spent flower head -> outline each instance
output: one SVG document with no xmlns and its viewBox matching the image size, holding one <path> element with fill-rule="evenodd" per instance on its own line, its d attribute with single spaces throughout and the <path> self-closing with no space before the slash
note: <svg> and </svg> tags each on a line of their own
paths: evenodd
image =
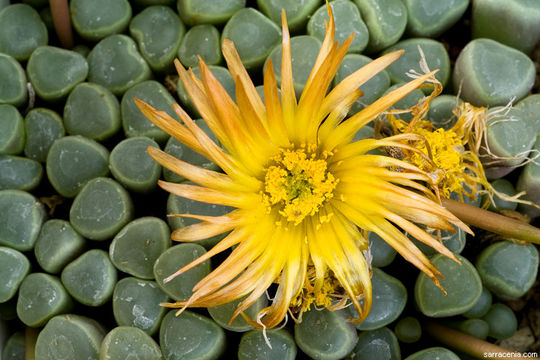
<svg viewBox="0 0 540 360">
<path fill-rule="evenodd" d="M 486 107 L 476 107 L 466 102 L 457 102 L 453 110 L 456 121 L 454 125 L 447 129 L 443 128 L 436 128 L 431 121 L 426 120 L 431 100 L 441 93 L 442 85 L 435 77 L 431 77 L 426 85 L 432 88 L 431 94 L 423 99 L 416 105 L 405 111 L 410 111 L 413 116 L 411 122 L 406 122 L 396 117 L 395 113 L 403 111 L 390 111 L 379 120 L 378 127 L 379 136 L 382 131 L 386 119 L 391 128 L 391 133 L 395 135 L 416 135 L 420 137 L 401 140 L 411 148 L 400 148 L 399 157 L 423 170 L 431 179 L 438 197 L 448 199 L 455 193 L 463 203 L 465 196 L 472 200 L 483 194 L 487 195 L 484 207 L 488 206 L 495 196 L 503 200 L 530 205 L 537 207 L 539 206 L 527 200 L 520 199 L 524 192 L 509 196 L 496 190 L 489 182 L 486 176 L 484 168 L 486 164 L 497 164 L 501 162 L 517 159 L 497 156 L 490 150 L 487 135 L 488 127 L 500 121 L 512 121 L 504 116 L 511 107 L 511 103 L 505 107 L 490 113 Z M 425 60 L 420 62 L 424 72 L 429 73 Z M 534 155 L 529 161 L 534 161 L 538 155 Z M 527 156 L 521 153 L 516 158 Z M 425 59 L 420 49 L 421 58 Z M 418 73 L 412 76 L 417 77 Z"/>
<path fill-rule="evenodd" d="M 431 277 L 436 284 L 442 275 L 402 231 L 457 261 L 453 254 L 425 231 L 425 227 L 454 231 L 453 225 L 469 231 L 468 227 L 439 204 L 430 187 L 432 180 L 427 172 L 412 164 L 387 156 L 366 154 L 371 150 L 381 147 L 411 148 L 401 140 L 418 139 L 419 135 L 403 134 L 380 140 L 372 139 L 352 141 L 357 131 L 432 76 L 432 72 L 417 78 L 379 99 L 350 118 L 345 119 L 350 107 L 363 94 L 358 88 L 398 58 L 403 52 L 398 51 L 382 56 L 350 75 L 328 93 L 328 88 L 352 40 L 351 36 L 340 45 L 336 41 L 332 9 L 327 5 L 329 15 L 326 36 L 300 99 L 296 99 L 293 83 L 290 39 L 284 11 L 282 17 L 281 99 L 271 61 L 264 70 L 264 101 L 260 98 L 231 41 L 224 39 L 222 50 L 236 86 L 236 104 L 201 59 L 199 67 L 202 79 L 176 61 L 180 78 L 199 112 L 223 146 L 219 146 L 208 137 L 179 105 L 172 105 L 183 123 L 139 100 L 135 100 L 142 112 L 154 123 L 191 148 L 219 165 L 223 172 L 216 172 L 191 165 L 154 148 L 148 148 L 149 153 L 157 162 L 198 185 L 159 182 L 161 187 L 177 195 L 199 201 L 237 208 L 223 216 L 179 214 L 202 222 L 175 230 L 171 237 L 178 241 L 196 241 L 230 231 L 228 235 L 207 253 L 170 276 L 169 280 L 219 253 L 232 248 L 229 256 L 195 286 L 190 299 L 165 305 L 182 309 L 189 307 L 213 307 L 244 297 L 233 317 L 240 315 L 275 283 L 275 294 L 270 306 L 261 310 L 255 319 L 247 319 L 254 326 L 269 328 L 281 324 L 288 312 L 298 317 L 310 307 L 337 309 L 352 303 L 358 314 L 357 323 L 368 315 L 372 301 L 370 265 L 364 255 L 368 248 L 367 231 L 373 231 L 391 245 L 407 260 Z"/>
</svg>

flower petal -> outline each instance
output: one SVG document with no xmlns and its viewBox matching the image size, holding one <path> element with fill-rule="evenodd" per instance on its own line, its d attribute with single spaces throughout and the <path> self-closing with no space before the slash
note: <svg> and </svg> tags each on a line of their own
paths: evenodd
<svg viewBox="0 0 540 360">
<path fill-rule="evenodd" d="M 194 75 L 192 71 L 188 73 L 177 58 L 174 62 L 177 71 L 186 91 L 199 113 L 223 146 L 228 149 L 231 147 L 225 132 L 211 106 L 207 98 L 207 95 L 204 90 L 204 87 L 199 79 Z"/>
<path fill-rule="evenodd" d="M 330 161 L 333 162 L 339 161 L 357 155 L 363 155 L 372 150 L 382 147 L 393 147 L 403 149 L 418 153 L 422 152 L 413 147 L 399 142 L 405 140 L 413 140 L 422 141 L 425 139 L 419 135 L 409 134 L 401 134 L 394 136 L 381 139 L 363 139 L 349 143 L 340 147 L 339 151 L 334 155 Z M 426 156 L 426 161 L 431 161 Z"/>
<path fill-rule="evenodd" d="M 367 229 L 376 233 L 407 260 L 429 276 L 436 285 L 440 287 L 440 283 L 436 276 L 442 277 L 442 275 L 419 249 L 403 234 L 381 216 L 365 215 L 361 212 L 350 205 L 336 200 L 332 200 L 332 204 L 348 218 L 354 222 L 357 226 Z"/>
<path fill-rule="evenodd" d="M 404 50 L 399 50 L 384 55 L 376 59 L 348 76 L 343 80 L 327 95 L 322 104 L 321 109 L 321 116 L 324 116 L 330 112 L 335 106 L 341 102 L 343 98 L 358 88 L 398 59 L 404 52 Z"/>
<path fill-rule="evenodd" d="M 290 37 L 287 23 L 285 10 L 282 8 L 282 53 L 281 76 L 281 99 L 283 114 L 283 118 L 287 128 L 290 140 L 296 141 L 294 132 L 296 109 L 297 104 L 293 80 L 292 67 L 291 50 Z"/>
<path fill-rule="evenodd" d="M 148 119 L 161 129 L 203 156 L 208 157 L 208 154 L 200 144 L 194 135 L 184 126 L 164 111 L 160 111 L 155 109 L 150 105 L 135 97 L 134 101 L 136 105 L 147 119 Z"/>
<path fill-rule="evenodd" d="M 315 232 L 315 223 L 307 227 L 309 241 L 310 253 L 312 258 L 317 258 L 325 263 L 332 272 L 348 295 L 359 315 L 358 321 L 365 319 L 371 306 L 371 285 L 369 272 L 369 268 L 359 248 L 355 246 L 338 220 L 333 218 L 329 222 L 323 223 L 319 229 Z M 361 297 L 364 301 L 363 306 L 358 302 Z"/>
<path fill-rule="evenodd" d="M 272 141 L 277 145 L 281 147 L 287 147 L 290 145 L 287 131 L 287 127 L 284 121 L 282 107 L 281 107 L 277 84 L 273 67 L 272 61 L 269 57 L 268 63 L 264 71 L 264 94 L 268 125 Z"/>
<path fill-rule="evenodd" d="M 175 241 L 188 242 L 196 241 L 206 239 L 226 232 L 231 230 L 235 228 L 238 222 L 231 221 L 225 224 L 205 221 L 197 223 L 179 228 L 173 231 L 171 235 L 171 239 Z"/>
<path fill-rule="evenodd" d="M 341 100 L 332 110 L 321 125 L 320 125 L 318 133 L 318 141 L 316 142 L 321 142 L 329 136 L 329 135 L 346 116 L 355 102 L 359 98 L 364 94 L 361 90 L 357 89 L 341 99 Z"/>
<path fill-rule="evenodd" d="M 261 143 L 257 143 L 247 130 L 241 126 L 243 122 L 241 113 L 238 107 L 230 97 L 221 84 L 204 63 L 200 62 L 199 68 L 201 73 L 202 81 L 212 108 L 225 133 L 228 142 L 232 147 L 227 149 L 234 157 L 238 158 L 240 163 L 247 169 L 251 175 L 259 173 L 262 169 L 261 163 L 266 160 L 265 153 L 262 153 L 260 147 Z"/>
<path fill-rule="evenodd" d="M 236 84 L 236 88 L 241 83 L 247 96 L 246 97 L 250 103 L 250 105 L 257 117 L 262 121 L 266 117 L 264 105 L 250 77 L 247 71 L 243 65 L 240 57 L 232 41 L 228 39 L 223 39 L 222 46 L 222 52 L 227 64 L 227 66 Z"/>
<path fill-rule="evenodd" d="M 163 189 L 179 196 L 198 201 L 214 204 L 230 206 L 240 208 L 248 208 L 256 206 L 257 203 L 260 203 L 260 198 L 257 194 L 241 192 L 221 191 L 197 186 L 184 184 L 180 184 L 162 181 L 157 182 Z"/>
<path fill-rule="evenodd" d="M 202 168 L 188 163 L 176 158 L 157 148 L 150 146 L 147 149 L 148 154 L 157 162 L 161 165 L 179 175 L 202 186 L 218 190 L 235 191 L 243 191 L 248 190 L 245 186 L 234 182 L 231 178 L 224 174 Z"/>
<path fill-rule="evenodd" d="M 211 249 L 207 252 L 195 260 L 185 266 L 166 278 L 165 278 L 163 282 L 166 283 L 185 272 L 191 269 L 210 258 L 219 253 L 235 245 L 247 237 L 245 231 L 239 230 L 233 230 L 232 232 L 219 242 Z"/>
<path fill-rule="evenodd" d="M 339 48 L 336 42 L 332 47 L 328 55 L 321 64 L 319 71 L 314 74 L 310 83 L 306 84 L 299 101 L 296 117 L 297 121 L 296 128 L 298 138 L 301 142 L 314 143 L 316 142 L 317 131 L 324 117 L 320 116 L 320 106 L 333 79 L 352 41 L 353 36 L 349 36 Z"/>
<path fill-rule="evenodd" d="M 236 84 L 236 98 L 242 121 L 241 125 L 249 135 L 253 137 L 255 142 L 260 145 L 259 148 L 264 151 L 264 145 L 268 145 L 268 138 L 269 134 L 267 128 L 266 118 L 258 116 L 257 112 L 253 106 L 253 102 L 250 97 L 243 83 L 236 76 L 235 80 Z M 266 141 L 257 143 L 261 139 Z"/>
<path fill-rule="evenodd" d="M 332 8 L 327 2 L 326 6 L 329 17 L 329 21 L 327 23 L 325 20 L 325 37 L 321 46 L 319 53 L 313 66 L 305 86 L 305 89 L 309 87 L 314 79 L 315 76 L 322 72 L 321 67 L 323 63 L 328 57 L 335 43 L 335 21 Z"/>
<path fill-rule="evenodd" d="M 450 250 L 440 242 L 435 239 L 423 230 L 418 227 L 411 222 L 391 212 L 386 214 L 387 218 L 394 223 L 399 226 L 409 234 L 418 240 L 431 247 L 440 253 L 457 262 L 457 263 L 461 263 Z"/>
<path fill-rule="evenodd" d="M 323 145 L 324 149 L 331 151 L 338 145 L 343 145 L 351 141 L 354 136 L 359 129 L 372 120 L 419 86 L 426 80 L 434 75 L 438 71 L 436 70 L 411 81 L 397 89 L 383 96 L 356 114 L 339 125 L 330 135 Z"/>
<path fill-rule="evenodd" d="M 208 154 L 210 159 L 214 162 L 230 176 L 234 179 L 257 190 L 261 185 L 259 180 L 250 175 L 243 165 L 221 149 L 202 129 L 200 129 L 184 110 L 176 104 L 172 104 L 175 111 L 181 118 L 189 129 L 194 135 L 204 149 Z"/>
</svg>

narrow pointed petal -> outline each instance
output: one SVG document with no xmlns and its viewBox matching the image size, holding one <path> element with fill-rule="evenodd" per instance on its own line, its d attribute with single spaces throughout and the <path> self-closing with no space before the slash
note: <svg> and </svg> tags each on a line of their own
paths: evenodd
<svg viewBox="0 0 540 360">
<path fill-rule="evenodd" d="M 327 3 L 326 5 L 329 18 L 328 22 L 325 21 L 326 28 L 325 31 L 325 37 L 321 46 L 320 50 L 307 81 L 305 88 L 311 85 L 314 78 L 320 71 L 321 66 L 330 53 L 333 46 L 335 42 L 335 19 L 334 19 L 332 7 Z"/>
<path fill-rule="evenodd" d="M 305 86 L 299 102 L 296 115 L 299 133 L 299 139 L 303 142 L 316 142 L 317 130 L 325 117 L 319 117 L 321 104 L 332 81 L 349 47 L 353 37 L 351 36 L 344 41 L 342 45 L 338 47 L 336 42 L 330 50 L 330 53 L 320 66 L 319 72 L 315 73 L 310 83 Z"/>
<path fill-rule="evenodd" d="M 325 143 L 323 147 L 327 150 L 332 150 L 337 146 L 350 142 L 358 130 L 366 124 L 373 120 L 377 116 L 389 108 L 409 93 L 417 88 L 426 80 L 434 75 L 438 71 L 434 71 L 413 80 L 397 89 L 380 98 L 338 126 Z"/>
<path fill-rule="evenodd" d="M 154 109 L 152 106 L 139 99 L 135 98 L 134 101 L 137 106 L 146 118 L 153 122 L 158 127 L 203 156 L 208 156 L 207 153 L 192 133 L 184 126 L 175 119 L 171 117 L 168 113 Z"/>
<path fill-rule="evenodd" d="M 202 291 L 205 289 L 210 292 L 213 289 L 220 288 L 235 278 L 252 262 L 259 257 L 262 252 L 266 250 L 271 240 L 276 234 L 274 223 L 265 219 L 252 226 L 257 226 L 257 233 L 250 227 L 240 228 L 252 235 L 245 238 L 220 265 L 198 283 L 194 287 L 193 291 Z"/>
<path fill-rule="evenodd" d="M 264 71 L 264 94 L 268 125 L 272 141 L 277 145 L 283 147 L 287 147 L 290 145 L 287 131 L 287 127 L 284 121 L 282 108 L 280 103 L 280 99 L 272 61 L 269 57 L 268 63 Z"/>
<path fill-rule="evenodd" d="M 332 271 L 339 282 L 348 295 L 354 306 L 358 311 L 360 319 L 364 319 L 367 315 L 371 306 L 371 286 L 368 266 L 359 249 L 350 243 L 351 238 L 343 238 L 344 232 L 342 227 L 337 220 L 332 220 L 328 223 L 324 223 L 317 231 L 309 230 L 312 237 L 309 244 L 311 256 L 321 258 Z M 364 297 L 364 304 L 362 307 L 357 299 Z M 350 242 L 344 245 L 343 241 Z M 352 254 L 347 252 L 352 250 Z M 333 254 L 329 257 L 327 254 Z"/>
<path fill-rule="evenodd" d="M 247 71 L 243 65 L 239 55 L 232 41 L 228 39 L 223 39 L 222 48 L 222 52 L 227 64 L 229 70 L 238 87 L 238 83 L 241 83 L 247 96 L 247 98 L 257 117 L 261 120 L 265 118 L 265 110 L 264 105 L 255 88 Z"/>
<path fill-rule="evenodd" d="M 179 228 L 173 231 L 171 235 L 171 239 L 175 241 L 185 242 L 189 242 L 201 240 L 209 238 L 224 233 L 233 229 L 237 225 L 233 223 L 225 224 L 218 224 L 210 222 L 202 222 Z"/>
<path fill-rule="evenodd" d="M 369 217 L 354 209 L 350 205 L 337 201 L 332 201 L 332 205 L 338 209 L 348 218 L 355 222 L 357 226 L 365 228 L 376 233 L 399 253 L 409 262 L 413 264 L 431 278 L 437 286 L 441 287 L 437 276 L 441 277 L 442 275 L 431 263 L 423 253 L 405 236 L 392 225 L 382 218 L 378 221 L 374 216 Z"/>
<path fill-rule="evenodd" d="M 198 258 L 171 275 L 164 279 L 164 283 L 166 283 L 185 272 L 191 269 L 210 258 L 219 253 L 235 245 L 243 240 L 246 236 L 244 232 L 240 231 L 233 231 L 210 250 Z"/>
<path fill-rule="evenodd" d="M 263 324 L 269 328 L 277 326 L 281 323 L 287 312 L 292 299 L 301 289 L 304 283 L 304 279 L 307 265 L 307 245 L 301 240 L 302 232 L 297 231 L 290 236 L 287 242 L 289 246 L 285 258 L 284 263 L 279 282 L 279 285 L 272 304 L 265 313 L 265 316 L 261 319 Z"/>
<path fill-rule="evenodd" d="M 248 131 L 240 126 L 243 122 L 239 108 L 230 97 L 227 92 L 205 64 L 201 61 L 199 67 L 208 98 L 211 102 L 211 106 L 218 118 L 222 127 L 225 131 L 228 141 L 233 146 L 228 150 L 239 159 L 244 166 L 249 170 L 251 174 L 258 173 L 261 169 L 261 159 L 256 156 L 261 155 L 256 143 Z"/>
<path fill-rule="evenodd" d="M 390 171 L 387 177 L 383 174 L 381 174 L 381 178 L 385 180 L 394 184 L 400 185 L 408 188 L 417 190 L 422 193 L 428 198 L 436 202 L 438 201 L 438 197 L 434 194 L 432 190 L 417 181 L 423 181 L 428 183 L 432 180 L 428 177 L 420 174 L 408 173 L 393 175 L 396 172 Z"/>
<path fill-rule="evenodd" d="M 261 198 L 257 195 L 252 193 L 228 192 L 215 190 L 207 188 L 191 185 L 174 183 L 162 181 L 157 182 L 163 189 L 172 193 L 178 196 L 184 197 L 189 199 L 209 203 L 230 206 L 240 208 L 250 207 L 259 202 Z"/>
<path fill-rule="evenodd" d="M 240 109 L 242 124 L 254 138 L 255 143 L 260 146 L 256 149 L 264 153 L 265 145 L 270 145 L 268 139 L 269 135 L 268 130 L 268 125 L 266 122 L 266 118 L 259 115 L 253 106 L 253 102 L 250 97 L 243 83 L 237 78 L 236 81 L 236 100 L 238 104 L 238 108 Z"/>
<path fill-rule="evenodd" d="M 337 85 L 326 97 L 321 107 L 321 113 L 323 117 L 330 112 L 341 100 L 351 92 L 358 88 L 398 59 L 404 52 L 403 50 L 399 50 L 384 55 L 376 59 L 348 76 Z"/>
<path fill-rule="evenodd" d="M 422 153 L 418 149 L 398 141 L 424 141 L 424 138 L 418 135 L 410 134 L 401 134 L 398 135 L 381 139 L 363 139 L 353 142 L 352 142 L 340 147 L 340 151 L 333 156 L 331 160 L 333 162 L 339 161 L 356 155 L 363 155 L 372 150 L 382 147 L 393 147 L 408 150 L 417 153 Z M 429 162 L 430 160 L 426 155 L 425 159 Z"/>
<path fill-rule="evenodd" d="M 259 288 L 259 291 L 264 290 L 257 298 L 271 285 L 279 274 L 283 266 L 284 254 L 277 253 L 274 248 L 260 254 L 262 255 L 254 261 L 233 281 L 224 287 L 212 292 L 200 298 L 199 303 L 204 302 L 206 307 L 212 303 L 212 302 L 229 295 L 231 293 L 235 293 L 240 297 Z M 200 292 L 204 291 L 203 287 L 197 289 L 193 296 L 195 296 Z"/>
<path fill-rule="evenodd" d="M 149 146 L 147 149 L 148 154 L 157 162 L 161 165 L 181 176 L 202 186 L 218 190 L 241 191 L 247 189 L 243 186 L 233 181 L 231 178 L 224 174 L 202 168 L 188 163 L 176 158 L 157 148 Z"/>
<path fill-rule="evenodd" d="M 340 103 L 337 104 L 326 118 L 319 128 L 318 134 L 318 138 L 319 142 L 323 142 L 336 127 L 343 121 L 354 104 L 364 93 L 358 89 L 353 91 L 342 99 Z M 341 158 L 344 158 L 341 154 L 345 147 L 342 147 L 338 153 Z"/>
<path fill-rule="evenodd" d="M 190 98 L 199 112 L 201 116 L 205 121 L 221 143 L 227 148 L 231 147 L 225 132 L 210 105 L 203 87 L 200 81 L 192 72 L 188 73 L 179 61 L 175 59 L 174 64 L 181 80 Z"/>
<path fill-rule="evenodd" d="M 239 278 L 229 285 L 223 288 L 197 300 L 196 302 L 199 306 L 210 307 L 217 306 L 221 304 L 226 303 L 244 296 L 249 293 L 256 293 L 258 299 L 270 287 L 279 274 L 280 266 L 282 266 L 280 262 L 268 262 L 258 261 L 251 264 L 249 269 L 241 274 Z"/>
<path fill-rule="evenodd" d="M 355 320 L 356 324 L 362 321 L 368 316 L 372 303 L 372 290 L 370 278 L 370 271 L 366 260 L 359 247 L 352 241 L 352 237 L 348 236 L 345 226 L 349 226 L 349 220 L 345 219 L 341 213 L 336 208 L 336 221 L 330 222 L 337 239 L 347 239 L 344 241 L 340 241 L 341 247 L 344 255 L 344 259 L 338 262 L 338 265 L 348 260 L 351 264 L 351 268 L 355 270 L 357 274 L 351 275 L 349 271 L 344 272 L 342 276 L 348 279 L 352 286 L 347 292 L 359 315 L 359 319 Z M 358 289 L 363 300 L 363 305 L 361 306 L 358 301 L 359 296 Z"/>
<path fill-rule="evenodd" d="M 390 212 L 385 215 L 388 219 L 403 229 L 408 233 L 420 241 L 427 245 L 431 247 L 440 253 L 457 262 L 457 263 L 461 263 L 450 250 L 440 242 L 435 239 L 417 226 L 401 217 L 391 212 Z"/>
<path fill-rule="evenodd" d="M 194 135 L 213 161 L 230 176 L 236 180 L 238 180 L 247 186 L 251 186 L 257 190 L 260 186 L 260 181 L 249 175 L 247 170 L 237 161 L 232 157 L 224 152 L 203 130 L 198 127 L 195 123 L 180 106 L 174 103 L 173 107 L 189 129 Z"/>
<path fill-rule="evenodd" d="M 343 172 L 347 172 L 352 169 L 366 166 L 377 167 L 385 167 L 408 170 L 414 172 L 425 174 L 414 165 L 404 161 L 387 156 L 376 155 L 366 154 L 368 155 L 355 156 L 342 160 L 335 161 L 333 156 L 330 160 L 331 168 L 332 171 Z M 339 159 L 338 152 L 335 157 Z"/>
<path fill-rule="evenodd" d="M 410 172 L 391 170 L 387 168 L 379 167 L 375 167 L 363 166 L 361 172 L 368 175 L 384 179 L 388 182 L 394 182 L 394 180 L 401 180 L 408 179 L 424 181 L 429 182 L 430 178 L 426 174 L 419 172 Z M 340 181 L 349 181 L 354 183 L 357 178 L 356 174 L 353 173 L 340 177 Z M 411 182 L 417 185 L 421 185 L 419 183 Z M 414 185 L 409 182 L 410 185 Z"/>
<path fill-rule="evenodd" d="M 220 216 L 209 216 L 194 214 L 190 214 L 186 213 L 182 214 L 169 214 L 168 217 L 177 217 L 190 218 L 199 220 L 215 224 L 226 225 L 232 222 L 237 225 L 242 217 L 242 211 L 237 209 L 232 211 L 227 214 Z"/>
<path fill-rule="evenodd" d="M 347 198 L 355 198 L 359 197 L 365 199 L 362 207 L 371 211 L 383 214 L 386 208 L 408 219 L 431 227 L 450 231 L 454 230 L 449 221 L 457 226 L 467 228 L 462 222 L 440 205 L 419 194 L 392 184 L 380 180 L 365 178 L 367 179 L 354 181 L 352 186 L 348 185 L 347 187 L 340 190 Z"/>
<path fill-rule="evenodd" d="M 439 278 L 444 278 L 443 274 L 439 271 L 419 249 L 404 235 L 388 222 L 380 224 L 377 234 L 381 237 L 402 254 L 406 260 L 410 262 L 431 278 L 434 284 L 442 290 L 446 295 L 446 292 L 440 283 Z M 401 248 L 401 253 L 397 248 Z"/>
<path fill-rule="evenodd" d="M 281 77 L 281 99 L 283 114 L 283 118 L 287 127 L 289 137 L 293 140 L 295 140 L 295 121 L 296 107 L 297 105 L 293 79 L 292 68 L 291 48 L 290 37 L 286 19 L 286 14 L 284 8 L 282 11 L 282 32 L 283 36 L 282 41 L 282 54 Z"/>
<path fill-rule="evenodd" d="M 425 225 L 431 228 L 455 232 L 454 227 L 444 218 L 434 212 L 429 212 L 422 208 L 423 206 L 416 203 L 407 202 L 407 205 L 400 205 L 393 202 L 391 203 L 385 203 L 386 208 L 390 211 L 399 214 L 406 219 Z M 396 201 L 405 200 L 402 198 L 397 198 Z"/>
<path fill-rule="evenodd" d="M 265 274 L 262 275 L 263 282 L 253 290 L 249 296 L 244 301 L 240 303 L 233 315 L 232 319 L 236 318 L 240 313 L 244 311 L 259 298 L 265 294 L 269 286 L 271 286 L 275 279 L 279 277 L 279 268 L 277 266 L 268 268 L 268 276 Z M 286 299 L 280 299 L 279 294 L 276 294 L 272 306 L 263 309 L 259 314 L 264 315 L 261 322 L 263 323 L 265 327 L 270 328 L 277 326 L 285 316 L 289 308 L 290 301 Z M 256 328 L 261 328 L 261 326 L 257 324 Z M 283 272 L 281 277 L 283 279 Z"/>
</svg>

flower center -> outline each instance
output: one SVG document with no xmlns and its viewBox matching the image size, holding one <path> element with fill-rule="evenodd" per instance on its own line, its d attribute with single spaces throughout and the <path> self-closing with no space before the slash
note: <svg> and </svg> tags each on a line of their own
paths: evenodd
<svg viewBox="0 0 540 360">
<path fill-rule="evenodd" d="M 315 152 L 316 145 L 301 147 L 297 149 L 282 149 L 273 159 L 273 164 L 266 169 L 263 199 L 269 210 L 275 206 L 279 206 L 279 213 L 289 221 L 298 224 L 308 215 L 314 215 L 325 201 L 333 196 L 333 191 L 339 181 L 332 174 L 327 171 L 326 152 L 320 159 Z"/>
<path fill-rule="evenodd" d="M 463 188 L 462 182 L 464 181 L 463 172 L 466 169 L 463 163 L 464 155 L 464 146 L 462 141 L 453 130 L 445 130 L 441 128 L 433 130 L 430 123 L 425 121 L 420 121 L 417 128 L 412 131 L 425 137 L 426 142 L 422 141 L 417 142 L 414 146 L 426 155 L 430 157 L 433 162 L 434 166 L 426 162 L 424 158 L 417 153 L 412 154 L 409 161 L 428 173 L 438 187 L 443 190 L 444 195 L 448 197 L 452 191 L 461 193 Z M 472 184 L 474 188 L 477 184 Z"/>
</svg>

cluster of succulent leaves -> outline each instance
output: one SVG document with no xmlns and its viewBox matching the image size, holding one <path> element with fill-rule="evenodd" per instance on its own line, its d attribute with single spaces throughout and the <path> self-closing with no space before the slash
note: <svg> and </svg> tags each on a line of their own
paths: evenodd
<svg viewBox="0 0 540 360">
<path fill-rule="evenodd" d="M 3 359 L 25 359 L 25 349 L 35 349 L 35 359 L 75 358 L 104 359 L 214 359 L 219 357 L 247 359 L 311 357 L 317 359 L 459 359 L 455 353 L 436 344 L 422 330 L 424 321 L 430 318 L 478 338 L 494 341 L 511 337 L 517 329 L 516 314 L 503 302 L 523 296 L 532 286 L 538 270 L 538 253 L 535 246 L 467 238 L 463 232 L 442 234 L 445 244 L 458 255 L 461 265 L 423 249 L 446 277 L 442 282 L 446 296 L 424 275 L 402 260 L 382 239 L 370 234 L 373 271 L 373 307 L 367 320 L 355 327 L 347 321 L 348 311 L 308 311 L 299 325 L 290 320 L 282 329 L 263 332 L 252 328 L 241 318 L 228 322 L 237 302 L 206 310 L 188 310 L 177 317 L 158 303 L 189 298 L 193 286 L 219 264 L 219 260 L 207 261 L 165 285 L 163 279 L 199 256 L 221 239 L 216 237 L 194 244 L 171 244 L 170 231 L 194 222 L 189 219 L 165 217 L 166 213 L 224 214 L 228 209 L 167 195 L 155 187 L 159 178 L 179 183 L 186 180 L 154 163 L 145 152 L 148 146 L 158 147 L 186 161 L 209 168 L 216 166 L 146 121 L 132 100 L 137 97 L 175 116 L 169 105 L 179 101 L 194 117 L 198 116 L 184 89 L 174 76 L 172 61 L 177 57 L 197 74 L 198 55 L 203 58 L 234 98 L 234 82 L 224 65 L 219 43 L 224 38 L 232 38 L 247 69 L 257 82 L 268 58 L 272 60 L 279 78 L 281 6 L 285 8 L 293 36 L 291 40 L 295 89 L 301 92 L 321 43 L 327 13 L 321 0 L 91 0 L 70 0 L 69 8 L 77 46 L 64 50 L 57 39 L 48 0 L 0 1 L 0 257 L 0 316 L 10 335 L 3 349 Z M 540 149 L 540 95 L 531 94 L 536 74 L 530 55 L 540 38 L 540 5 L 537 1 L 493 0 L 336 0 L 332 1 L 338 41 L 355 32 L 355 39 L 335 79 L 336 83 L 381 53 L 405 48 L 403 57 L 363 86 L 364 95 L 351 110 L 357 111 L 407 79 L 406 72 L 419 69 L 420 47 L 428 66 L 435 70 L 446 91 L 433 101 L 428 118 L 440 127 L 451 123 L 458 92 L 462 100 L 496 110 L 512 101 L 515 105 L 486 129 L 490 152 L 504 159 L 485 166 L 495 189 L 510 195 L 526 189 L 529 200 L 540 201 L 540 166 L 534 160 Z M 417 89 L 394 107 L 408 109 L 425 94 Z M 496 200 L 492 210 L 516 210 L 515 204 Z M 533 218 L 540 215 L 539 210 L 525 206 L 518 209 Z M 252 316 L 268 303 L 263 297 L 250 310 Z M 374 135 L 368 127 L 357 138 Z M 477 207 L 482 199 L 471 201 Z"/>
</svg>

